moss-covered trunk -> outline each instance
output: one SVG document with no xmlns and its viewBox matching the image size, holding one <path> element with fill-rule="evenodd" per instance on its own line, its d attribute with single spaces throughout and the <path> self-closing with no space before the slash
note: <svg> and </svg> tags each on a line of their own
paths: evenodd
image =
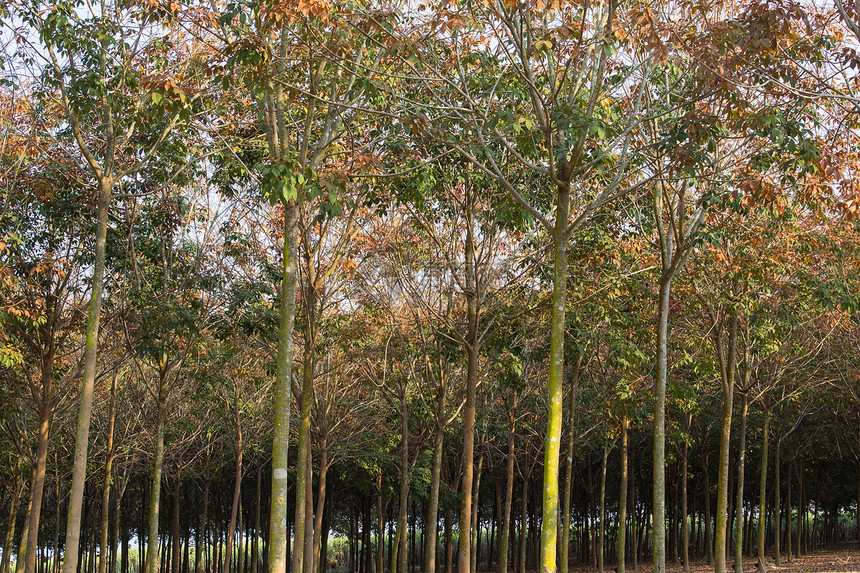
<svg viewBox="0 0 860 573">
<path fill-rule="evenodd" d="M 552 303 L 550 323 L 550 348 L 548 382 L 548 417 L 545 444 L 543 490 L 543 507 L 541 529 L 540 573 L 556 573 L 557 565 L 559 455 L 561 438 L 562 416 L 566 295 L 568 272 L 568 240 L 567 231 L 569 210 L 570 190 L 569 185 L 563 184 L 558 187 L 556 197 L 556 209 L 557 213 L 553 239 L 553 257 L 554 261 Z"/>
<path fill-rule="evenodd" d="M 297 261 L 297 205 L 293 201 L 284 206 L 284 236 L 278 341 L 275 389 L 275 412 L 272 457 L 272 478 L 268 543 L 268 561 L 269 573 L 287 573 L 286 560 L 288 544 L 287 526 L 288 488 L 288 451 L 291 411 L 291 398 L 293 330 L 295 319 L 298 268 Z"/>
<path fill-rule="evenodd" d="M 737 312 L 731 309 L 729 321 L 728 349 L 724 346 L 722 327 L 716 328 L 714 334 L 719 364 L 723 398 L 721 422 L 717 494 L 714 558 L 715 573 L 726 573 L 727 549 L 728 537 L 727 533 L 730 460 L 730 442 L 736 361 L 736 351 L 738 324 Z"/>
<path fill-rule="evenodd" d="M 101 176 L 99 183 L 95 252 L 89 308 L 87 320 L 84 354 L 84 375 L 81 386 L 73 462 L 72 481 L 67 519 L 63 573 L 76 573 L 80 543 L 81 513 L 86 477 L 89 433 L 97 365 L 98 336 L 100 321 L 106 248 L 107 220 L 112 190 L 114 182 L 111 177 Z"/>
</svg>

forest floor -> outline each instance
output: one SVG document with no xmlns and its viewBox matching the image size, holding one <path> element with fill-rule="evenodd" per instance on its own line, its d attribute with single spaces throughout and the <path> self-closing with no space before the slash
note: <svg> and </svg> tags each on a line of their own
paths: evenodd
<svg viewBox="0 0 860 573">
<path fill-rule="evenodd" d="M 854 543 L 851 547 L 845 546 L 817 552 L 798 558 L 794 558 L 789 563 L 784 556 L 781 567 L 774 566 L 772 562 L 772 556 L 769 556 L 768 571 L 775 573 L 860 573 L 860 551 Z M 713 566 L 703 561 L 691 563 L 691 573 L 707 573 L 713 571 Z M 637 569 L 633 570 L 629 563 L 626 569 L 627 573 L 652 573 L 651 563 L 640 563 Z M 744 573 L 753 573 L 757 571 L 757 562 L 755 558 L 744 558 Z M 667 573 L 681 573 L 683 569 L 681 564 L 667 563 Z M 567 569 L 571 572 L 595 572 L 591 566 L 573 566 Z M 614 571 L 614 564 L 608 564 L 605 569 L 607 573 Z M 729 572 L 733 571 L 733 560 L 727 564 Z"/>
</svg>

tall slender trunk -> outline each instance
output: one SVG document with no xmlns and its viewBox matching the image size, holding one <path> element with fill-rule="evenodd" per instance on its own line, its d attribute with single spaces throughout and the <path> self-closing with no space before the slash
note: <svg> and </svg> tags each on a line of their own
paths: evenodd
<svg viewBox="0 0 860 573">
<path fill-rule="evenodd" d="M 629 420 L 626 414 L 622 417 L 621 424 L 621 460 L 619 494 L 618 531 L 616 542 L 616 560 L 617 562 L 616 573 L 625 573 L 625 562 L 627 515 L 628 473 L 628 432 Z"/>
<path fill-rule="evenodd" d="M 683 446 L 682 459 L 682 472 L 681 485 L 682 507 L 681 524 L 682 528 L 683 558 L 683 571 L 687 572 L 690 571 L 689 558 L 690 536 L 690 528 L 688 522 L 688 462 L 689 444 L 686 439 Z M 692 413 L 689 413 L 687 421 L 686 434 L 689 435 L 692 422 Z"/>
<path fill-rule="evenodd" d="M 167 397 L 167 370 L 163 367 L 160 372 L 159 388 L 157 396 L 157 409 L 155 455 L 150 492 L 149 517 L 147 540 L 146 565 L 145 573 L 158 573 L 159 567 L 158 551 L 159 541 L 158 530 L 162 471 L 164 456 L 164 440 L 166 419 Z"/>
<path fill-rule="evenodd" d="M 9 573 L 11 559 L 10 561 L 17 519 L 16 518 L 24 485 L 24 481 L 21 477 L 20 473 L 16 471 L 14 483 L 7 521 L 7 528 L 4 540 L 2 562 L 0 562 L 0 573 Z"/>
<path fill-rule="evenodd" d="M 654 573 L 665 573 L 666 567 L 665 526 L 665 492 L 666 488 L 665 473 L 665 408 L 668 365 L 668 324 L 670 296 L 673 273 L 670 267 L 668 257 L 664 257 L 663 268 L 659 285 L 658 308 L 657 355 L 657 369 L 655 381 L 654 435 L 653 452 L 653 484 L 652 519 L 653 535 L 652 542 Z M 662 217 L 662 213 L 658 211 L 655 216 Z"/>
<path fill-rule="evenodd" d="M 378 470 L 376 482 L 377 498 L 377 573 L 384 573 L 384 533 L 385 529 L 384 525 L 384 512 L 382 482 L 382 469 L 381 466 Z M 429 572 L 430 573 L 435 573 L 436 570 Z"/>
<path fill-rule="evenodd" d="M 786 546 L 787 560 L 790 564 L 792 560 L 792 495 L 792 457 L 789 456 L 787 469 L 786 513 Z M 858 483 L 858 501 L 860 501 L 860 480 Z M 860 522 L 857 526 L 860 527 Z"/>
<path fill-rule="evenodd" d="M 453 512 L 451 508 L 447 506 L 445 514 L 445 573 L 453 573 L 453 556 L 454 552 L 452 526 L 453 518 Z"/>
<path fill-rule="evenodd" d="M 36 456 L 34 462 L 31 492 L 31 508 L 28 516 L 30 521 L 26 544 L 25 565 L 24 569 L 25 573 L 36 573 L 36 565 L 38 542 L 38 536 L 46 473 L 48 440 L 51 419 L 53 411 L 50 400 L 52 381 L 53 356 L 43 358 L 42 373 L 42 393 L 38 411 L 39 424 L 38 428 Z"/>
<path fill-rule="evenodd" d="M 781 567 L 781 535 L 782 531 L 781 524 L 782 518 L 780 493 L 780 465 L 781 443 L 781 438 L 776 441 L 774 488 L 774 502 L 773 506 L 776 511 L 774 522 L 775 526 L 775 534 L 774 538 L 775 544 L 775 567 Z"/>
<path fill-rule="evenodd" d="M 528 500 L 530 475 L 525 475 L 523 479 L 521 506 L 520 531 L 519 535 L 518 558 L 518 573 L 525 573 L 526 569 L 526 551 L 528 534 Z"/>
<path fill-rule="evenodd" d="M 743 542 L 744 520 L 744 507 L 743 503 L 744 495 L 745 459 L 746 434 L 749 405 L 746 392 L 741 393 L 741 414 L 739 432 L 739 442 L 735 511 L 736 516 L 737 532 L 734 550 L 734 569 L 735 573 L 743 573 Z"/>
<path fill-rule="evenodd" d="M 391 573 L 407 573 L 408 539 L 406 534 L 408 511 L 408 485 L 409 471 L 408 464 L 409 460 L 408 455 L 409 450 L 408 439 L 408 417 L 406 389 L 405 385 L 401 387 L 400 406 L 401 442 L 399 513 L 397 526 L 398 552 L 397 569 Z M 461 568 L 460 573 L 466 571 Z"/>
<path fill-rule="evenodd" d="M 604 553 L 606 526 L 605 527 L 606 509 L 605 499 L 606 497 L 606 483 L 607 465 L 610 448 L 609 443 L 604 444 L 601 471 L 600 495 L 599 508 L 599 520 L 597 548 L 597 565 L 599 573 L 604 573 Z"/>
<path fill-rule="evenodd" d="M 573 463 L 573 458 L 576 436 L 575 424 L 576 418 L 576 396 L 578 388 L 579 374 L 582 361 L 582 352 L 576 355 L 572 376 L 570 394 L 570 404 L 568 414 L 568 436 L 565 479 L 562 512 L 562 525 L 559 558 L 560 558 L 559 573 L 567 573 L 569 558 L 570 534 L 572 499 Z M 505 573 L 503 570 L 498 573 Z"/>
<path fill-rule="evenodd" d="M 182 486 L 180 475 L 177 473 L 173 495 L 171 521 L 171 550 L 170 573 L 180 573 L 181 557 L 180 514 L 181 484 Z"/>
<path fill-rule="evenodd" d="M 320 469 L 318 481 L 318 491 L 314 521 L 313 552 L 315 568 L 315 572 L 321 570 L 321 554 L 323 526 L 323 518 L 325 513 L 327 477 L 328 468 L 327 445 L 327 441 L 324 434 L 319 447 L 320 453 Z"/>
<path fill-rule="evenodd" d="M 567 232 L 569 211 L 570 189 L 569 184 L 559 184 L 556 194 L 556 217 L 553 240 L 553 255 L 554 259 L 550 346 L 548 381 L 548 416 L 545 445 L 543 489 L 543 509 L 541 527 L 541 542 L 540 573 L 556 573 L 558 522 L 558 481 L 562 415 L 564 356 L 565 316 L 568 270 L 568 237 Z"/>
<path fill-rule="evenodd" d="M 207 474 L 204 484 L 202 510 L 199 517 L 198 530 L 195 545 L 195 573 L 202 573 L 204 567 L 202 550 L 204 546 L 209 546 L 206 536 L 206 530 L 208 526 L 208 518 L 209 496 L 211 484 L 211 478 Z"/>
<path fill-rule="evenodd" d="M 444 430 L 441 426 L 441 419 L 444 418 L 446 412 L 444 398 L 440 396 L 441 407 L 440 412 L 440 419 L 437 423 L 434 434 L 433 453 L 430 486 L 430 496 L 428 502 L 427 521 L 424 533 L 424 549 L 423 572 L 428 573 L 435 573 L 436 565 L 436 555 L 438 532 L 438 519 L 439 497 L 442 462 Z M 444 393 L 444 388 L 439 391 Z"/>
<path fill-rule="evenodd" d="M 306 336 L 306 342 L 303 354 L 303 375 L 297 450 L 298 468 L 304 468 L 307 463 L 308 455 L 310 448 L 310 420 L 314 389 L 313 384 L 313 344 L 315 337 L 311 331 Z M 306 470 L 298 469 L 296 473 L 296 501 L 293 539 L 291 572 L 296 573 L 304 571 L 304 560 L 313 556 L 305 556 L 305 544 L 306 528 L 308 524 L 307 515 L 307 488 L 312 486 L 308 482 Z M 313 316 L 315 303 L 315 289 L 310 285 L 306 290 L 308 319 L 308 331 L 315 328 Z"/>
<path fill-rule="evenodd" d="M 115 402 L 117 373 L 112 376 L 109 407 L 109 416 L 106 448 L 107 452 L 104 471 L 104 479 L 101 514 L 101 525 L 100 548 L 99 564 L 98 569 L 99 573 L 106 573 L 108 560 L 108 552 L 107 547 L 108 541 L 109 519 L 109 507 L 112 473 L 112 467 L 114 456 L 114 450 L 113 446 L 114 436 L 115 414 Z"/>
<path fill-rule="evenodd" d="M 498 573 L 507 573 L 508 559 L 509 538 L 513 497 L 514 468 L 515 456 L 515 418 L 512 412 L 509 412 L 509 428 L 507 462 L 506 471 L 506 484 L 505 499 L 503 513 L 503 522 L 499 533 L 498 550 Z"/>
<path fill-rule="evenodd" d="M 712 522 L 710 483 L 709 464 L 709 456 L 706 452 L 703 458 L 703 469 L 705 490 L 704 495 L 704 513 L 705 511 L 704 536 L 705 552 L 706 560 L 709 565 L 713 564 L 713 535 L 711 526 Z"/>
<path fill-rule="evenodd" d="M 268 545 L 268 560 L 269 573 L 287 573 L 286 560 L 289 541 L 287 533 L 288 491 L 288 451 L 291 411 L 291 390 L 293 329 L 295 318 L 298 268 L 297 255 L 297 204 L 293 201 L 284 206 L 284 217 L 285 225 L 284 236 L 280 306 L 275 393 L 275 414 L 272 456 L 272 477 Z"/>
<path fill-rule="evenodd" d="M 314 569 L 315 565 L 313 548 L 314 540 L 314 512 L 313 489 L 313 468 L 312 445 L 309 439 L 305 470 L 306 478 L 305 499 L 305 520 L 304 545 L 303 549 L 304 559 L 302 566 L 303 573 L 314 573 Z"/>
<path fill-rule="evenodd" d="M 110 176 L 100 176 L 99 181 L 99 191 L 96 233 L 95 258 L 93 270 L 91 296 L 87 321 L 85 348 L 85 365 L 80 394 L 80 403 L 77 424 L 71 488 L 67 519 L 63 573 L 76 573 L 77 568 L 84 490 L 86 478 L 90 423 L 92 414 L 92 406 L 96 374 L 98 337 L 101 309 L 106 246 L 107 220 L 112 189 L 114 182 Z"/>
<path fill-rule="evenodd" d="M 231 568 L 233 539 L 235 534 L 240 500 L 243 469 L 243 457 L 244 451 L 243 434 L 239 420 L 239 393 L 238 386 L 234 386 L 234 426 L 237 432 L 236 439 L 236 459 L 234 475 L 234 485 L 232 498 L 230 518 L 227 532 L 226 543 L 226 553 L 227 557 L 224 562 L 222 573 L 230 573 Z"/>
<path fill-rule="evenodd" d="M 476 573 L 477 569 L 477 563 L 478 553 L 480 549 L 480 529 L 478 519 L 478 510 L 472 513 L 471 532 L 471 545 L 477 550 L 470 552 L 470 567 L 469 572 Z M 479 500 L 480 483 L 484 458 L 482 454 L 479 458 L 475 475 L 473 497 L 477 504 Z"/>
<path fill-rule="evenodd" d="M 718 358 L 720 363 L 722 392 L 723 396 L 717 492 L 716 525 L 714 556 L 715 573 L 726 573 L 728 505 L 729 493 L 729 480 L 730 463 L 729 455 L 736 358 L 738 319 L 736 311 L 732 309 L 730 316 L 728 347 L 727 351 L 723 346 L 722 333 L 718 329 L 715 334 Z"/>
<path fill-rule="evenodd" d="M 765 551 L 765 539 L 766 529 L 765 525 L 766 497 L 767 491 L 766 489 L 767 479 L 769 434 L 770 416 L 770 408 L 765 404 L 763 433 L 762 438 L 762 457 L 760 477 L 759 498 L 759 509 L 758 546 L 757 554 L 758 560 L 758 569 L 761 573 L 767 570 Z"/>
<path fill-rule="evenodd" d="M 463 411 L 463 463 L 460 508 L 460 524 L 458 542 L 458 573 L 464 573 L 471 570 L 471 538 L 470 525 L 472 521 L 472 496 L 474 472 L 474 454 L 477 380 L 478 376 L 478 326 L 479 322 L 478 287 L 476 278 L 473 210 L 474 200 L 471 185 L 467 184 L 466 189 L 467 194 L 465 260 L 466 297 L 468 330 L 465 348 L 467 356 L 466 383 L 466 400 Z"/>
</svg>

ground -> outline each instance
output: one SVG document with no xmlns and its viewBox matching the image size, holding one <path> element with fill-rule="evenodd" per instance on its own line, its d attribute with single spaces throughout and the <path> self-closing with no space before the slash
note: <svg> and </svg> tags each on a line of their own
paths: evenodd
<svg viewBox="0 0 860 573">
<path fill-rule="evenodd" d="M 774 567 L 771 558 L 768 571 L 774 573 L 860 573 L 860 552 L 855 543 L 850 546 L 846 546 L 819 552 L 799 558 L 795 558 L 789 563 L 784 556 L 781 567 Z M 692 573 L 707 573 L 713 571 L 713 567 L 703 561 L 690 564 Z M 626 572 L 631 573 L 652 573 L 651 563 L 641 563 L 635 571 L 628 565 Z M 744 573 L 756 573 L 756 562 L 754 558 L 744 559 Z M 667 573 L 681 573 L 683 569 L 681 564 L 667 563 Z M 593 573 L 595 569 L 588 567 L 570 567 L 568 571 L 572 573 L 589 572 Z M 614 564 L 606 566 L 606 573 L 614 572 Z M 733 571 L 733 559 L 729 564 L 729 573 Z"/>
</svg>

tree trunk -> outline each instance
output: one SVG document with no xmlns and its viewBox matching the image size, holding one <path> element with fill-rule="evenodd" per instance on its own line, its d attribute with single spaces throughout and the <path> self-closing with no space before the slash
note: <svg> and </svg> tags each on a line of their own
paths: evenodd
<svg viewBox="0 0 860 573">
<path fill-rule="evenodd" d="M 24 483 L 19 472 L 16 471 L 14 483 L 7 521 L 7 528 L 4 540 L 2 562 L 0 562 L 0 573 L 9 573 L 13 543 L 19 506 Z"/>
<path fill-rule="evenodd" d="M 609 444 L 605 443 L 603 449 L 603 453 L 601 471 L 600 498 L 599 507 L 599 520 L 597 550 L 597 567 L 599 573 L 604 573 L 605 524 L 606 511 L 605 504 L 607 465 L 610 448 Z"/>
<path fill-rule="evenodd" d="M 688 440 L 692 422 L 692 413 L 688 414 L 686 433 L 688 437 L 684 441 L 682 456 L 682 476 L 681 481 L 682 495 L 682 514 L 681 519 L 683 551 L 683 572 L 690 572 L 690 558 L 689 554 L 690 542 L 690 528 L 688 524 L 688 462 L 689 444 Z M 623 571 L 618 572 L 623 573 Z"/>
<path fill-rule="evenodd" d="M 664 256 L 662 273 L 660 278 L 658 302 L 657 361 L 655 384 L 654 436 L 653 451 L 653 499 L 652 505 L 653 549 L 653 573 L 666 573 L 665 521 L 665 408 L 668 365 L 668 323 L 671 286 L 673 274 L 668 257 Z M 655 211 L 655 216 L 662 217 L 662 211 Z"/>
<path fill-rule="evenodd" d="M 398 554 L 397 569 L 391 573 L 407 573 L 408 541 L 406 533 L 407 523 L 409 485 L 408 480 L 409 476 L 408 457 L 409 448 L 408 443 L 408 415 L 405 384 L 401 389 L 400 405 L 401 440 L 399 515 L 397 524 Z M 463 573 L 466 569 L 461 569 L 459 573 Z"/>
<path fill-rule="evenodd" d="M 298 433 L 297 454 L 298 466 L 305 468 L 309 456 L 310 446 L 310 419 L 314 393 L 313 382 L 313 348 L 314 336 L 312 332 L 307 332 L 302 364 L 303 369 L 299 428 Z M 297 573 L 305 571 L 304 564 L 305 557 L 312 560 L 312 555 L 305 556 L 305 549 L 306 527 L 309 523 L 307 519 L 307 489 L 312 485 L 308 482 L 306 470 L 298 469 L 296 473 L 296 503 L 294 523 L 292 562 L 290 572 Z M 307 331 L 314 330 L 315 289 L 310 287 L 306 289 L 308 322 Z"/>
<path fill-rule="evenodd" d="M 562 522 L 559 573 L 567 573 L 569 561 L 570 531 L 572 500 L 572 490 L 573 458 L 576 436 L 575 424 L 576 416 L 576 396 L 578 388 L 579 374 L 582 361 L 582 352 L 576 355 L 575 363 L 572 374 L 570 397 L 570 405 L 568 413 L 568 435 L 566 467 L 562 513 Z M 507 573 L 500 569 L 499 573 Z"/>
<path fill-rule="evenodd" d="M 474 202 L 471 185 L 466 184 L 467 195 L 465 261 L 466 297 L 468 330 L 465 348 L 467 356 L 466 383 L 466 399 L 463 411 L 463 463 L 461 489 L 460 522 L 458 545 L 458 573 L 464 573 L 471 570 L 471 534 L 469 526 L 472 522 L 472 496 L 474 472 L 474 444 L 475 440 L 476 392 L 478 377 L 478 363 L 479 343 L 478 336 L 479 314 L 477 283 L 476 278 L 473 209 Z"/>
<path fill-rule="evenodd" d="M 159 538 L 158 534 L 161 480 L 164 455 L 164 440 L 166 417 L 166 373 L 162 373 L 159 388 L 156 429 L 155 455 L 150 493 L 149 516 L 147 543 L 146 568 L 145 573 L 158 573 L 159 565 L 158 552 Z"/>
<path fill-rule="evenodd" d="M 568 239 L 567 235 L 570 191 L 569 185 L 563 184 L 558 186 L 556 194 L 556 219 L 553 240 L 553 256 L 554 262 L 552 304 L 550 323 L 551 332 L 548 380 L 548 416 L 545 445 L 543 491 L 543 516 L 541 524 L 541 542 L 540 573 L 556 573 L 556 563 L 558 524 L 558 481 L 562 415 L 564 355 L 565 316 L 568 270 Z"/>
<path fill-rule="evenodd" d="M 384 566 L 384 514 L 382 482 L 382 468 L 380 467 L 377 474 L 376 486 L 377 492 L 377 528 L 378 532 L 377 539 L 377 569 L 376 573 L 385 573 Z M 434 570 L 429 573 L 435 573 Z"/>
<path fill-rule="evenodd" d="M 738 319 L 736 311 L 732 310 L 730 317 L 728 349 L 723 348 L 721 328 L 715 332 L 717 352 L 720 363 L 721 379 L 723 398 L 717 492 L 717 513 L 714 555 L 715 573 L 726 573 L 728 505 L 730 460 L 729 456 L 736 357 Z"/>
<path fill-rule="evenodd" d="M 209 496 L 211 484 L 211 477 L 207 476 L 204 483 L 202 511 L 200 515 L 195 545 L 195 573 L 202 573 L 204 568 L 202 551 L 204 546 L 208 546 L 208 541 L 206 537 L 206 530 L 208 526 L 208 518 Z"/>
<path fill-rule="evenodd" d="M 424 533 L 424 548 L 423 571 L 427 573 L 435 573 L 436 567 L 436 555 L 438 532 L 438 519 L 439 497 L 443 452 L 443 445 L 444 431 L 443 422 L 447 410 L 446 389 L 443 384 L 439 389 L 438 406 L 438 417 L 434 431 L 433 456 L 430 485 L 430 496 L 428 502 L 427 521 Z"/>
<path fill-rule="evenodd" d="M 478 512 L 480 507 L 472 513 L 471 532 L 471 545 L 476 549 L 470 553 L 470 567 L 469 572 L 476 573 L 477 569 L 477 564 L 478 554 L 480 550 L 480 525 L 478 519 Z M 475 474 L 473 498 L 478 505 L 479 503 L 480 483 L 484 458 L 482 454 L 479 458 Z"/>
<path fill-rule="evenodd" d="M 769 430 L 770 420 L 770 411 L 769 407 L 765 406 L 762 442 L 762 456 L 760 477 L 759 498 L 759 509 L 758 546 L 757 552 L 758 560 L 758 568 L 759 572 L 763 572 L 767 570 L 765 551 L 765 539 L 766 529 L 765 525 L 766 499 L 767 489 L 766 491 L 768 460 Z"/>
<path fill-rule="evenodd" d="M 525 573 L 526 569 L 526 555 L 528 512 L 529 475 L 523 477 L 521 508 L 521 524 L 519 538 L 519 542 L 518 573 Z"/>
<path fill-rule="evenodd" d="M 227 557 L 224 562 L 222 573 L 230 573 L 233 552 L 232 550 L 234 535 L 235 535 L 241 492 L 241 486 L 243 470 L 243 456 L 244 452 L 243 435 L 239 421 L 239 410 L 238 405 L 239 395 L 238 388 L 236 386 L 234 396 L 234 424 L 237 431 L 236 454 L 236 459 L 234 477 L 234 484 L 231 507 L 230 519 L 227 532 L 226 543 L 226 553 Z"/>
<path fill-rule="evenodd" d="M 704 529 L 705 554 L 708 565 L 712 565 L 714 561 L 713 558 L 713 535 L 711 526 L 712 522 L 712 517 L 710 499 L 710 485 L 709 462 L 709 455 L 706 453 L 703 458 L 703 471 L 705 484 L 704 501 L 705 522 Z"/>
<path fill-rule="evenodd" d="M 619 497 L 618 528 L 616 551 L 617 573 L 625 573 L 626 530 L 627 512 L 628 478 L 628 432 L 629 420 L 625 414 L 621 421 L 621 442 L 620 447 L 621 451 Z"/>
<path fill-rule="evenodd" d="M 512 413 L 509 413 L 509 427 L 505 498 L 503 513 L 503 521 L 499 535 L 498 548 L 498 573 L 507 573 L 508 559 L 509 538 L 511 522 L 511 514 L 513 498 L 514 467 L 515 457 L 515 419 Z"/>
<path fill-rule="evenodd" d="M 30 523 L 27 531 L 24 573 L 36 573 L 36 565 L 41 507 L 43 499 L 46 472 L 48 440 L 52 408 L 50 402 L 51 369 L 53 364 L 48 364 L 43 367 L 42 382 L 45 388 L 38 410 L 39 423 L 37 439 L 37 447 L 33 470 L 30 509 L 28 517 Z"/>
<path fill-rule="evenodd" d="M 445 573 L 453 573 L 453 556 L 454 552 L 452 526 L 453 516 L 453 512 L 450 507 L 447 507 L 445 515 Z"/>
<path fill-rule="evenodd" d="M 179 475 L 177 475 L 173 495 L 171 522 L 171 556 L 170 569 L 171 573 L 180 573 L 181 555 L 180 518 L 181 480 Z"/>
<path fill-rule="evenodd" d="M 100 550 L 99 566 L 98 569 L 99 573 L 106 573 L 108 558 L 108 552 L 107 547 L 108 541 L 109 519 L 110 488 L 112 476 L 112 467 L 114 456 L 113 446 L 115 418 L 115 406 L 116 384 L 117 375 L 115 372 L 112 377 L 109 406 L 109 415 L 106 450 L 107 450 L 104 473 L 104 482 L 102 500 L 101 523 Z"/>
<path fill-rule="evenodd" d="M 320 445 L 320 471 L 318 481 L 318 493 L 317 497 L 314 528 L 313 547 L 314 564 L 316 565 L 315 571 L 321 571 L 321 555 L 323 518 L 326 505 L 326 493 L 328 465 L 326 437 L 323 435 Z"/>
<path fill-rule="evenodd" d="M 305 471 L 306 475 L 305 502 L 305 525 L 303 553 L 304 557 L 302 568 L 303 573 L 314 573 L 315 567 L 313 547 L 314 539 L 314 512 L 313 489 L 313 468 L 312 445 L 309 438 Z"/>
<path fill-rule="evenodd" d="M 775 567 L 781 567 L 781 536 L 782 530 L 781 525 L 782 517 L 781 513 L 780 484 L 780 465 L 781 439 L 778 439 L 776 443 L 775 461 L 774 492 L 774 502 L 773 506 L 776 511 L 774 523 L 775 523 L 775 534 L 774 538 L 775 544 Z"/>
<path fill-rule="evenodd" d="M 288 451 L 291 411 L 291 397 L 293 330 L 295 318 L 298 268 L 297 251 L 297 206 L 294 200 L 284 206 L 284 218 L 285 224 L 282 269 L 283 274 L 281 288 L 275 392 L 275 415 L 272 456 L 272 477 L 268 545 L 268 560 L 269 573 L 286 573 L 286 559 L 289 541 L 287 533 L 288 489 Z"/>
<path fill-rule="evenodd" d="M 105 258 L 106 250 L 107 220 L 113 182 L 110 176 L 99 176 L 99 188 L 95 253 L 95 259 L 93 269 L 91 294 L 86 331 L 84 376 L 82 381 L 76 435 L 71 488 L 67 519 L 63 573 L 75 573 L 77 568 L 81 523 L 81 512 L 86 478 L 90 423 L 96 374 L 98 337 L 101 309 Z"/>
<path fill-rule="evenodd" d="M 737 533 L 734 551 L 734 569 L 735 573 L 743 573 L 743 554 L 744 508 L 743 501 L 744 497 L 745 457 L 746 433 L 749 405 L 746 392 L 741 393 L 741 415 L 740 419 L 736 494 L 735 509 L 737 528 Z"/>
</svg>

